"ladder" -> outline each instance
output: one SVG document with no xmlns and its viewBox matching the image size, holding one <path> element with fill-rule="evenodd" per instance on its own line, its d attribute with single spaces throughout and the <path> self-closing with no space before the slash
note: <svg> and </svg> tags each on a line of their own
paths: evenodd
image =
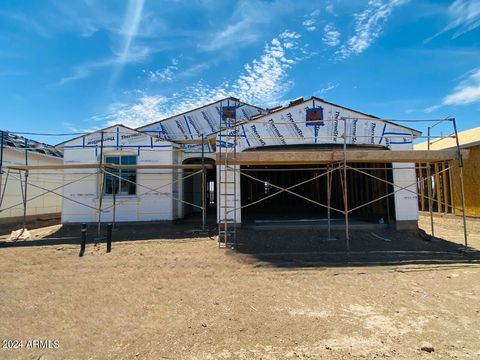
<svg viewBox="0 0 480 360">
<path fill-rule="evenodd" d="M 236 156 L 237 134 L 237 123 L 236 119 L 230 119 L 224 118 L 222 109 L 221 118 L 221 124 L 225 124 L 225 127 L 220 129 L 220 133 L 219 152 L 222 165 L 218 167 L 219 175 L 219 202 L 219 234 L 218 241 L 219 247 L 235 248 L 237 244 L 237 173 L 237 165 L 235 164 Z M 233 164 L 229 164 L 230 142 L 232 135 L 228 130 L 232 128 L 232 124 L 234 129 L 233 136 L 233 152 L 232 156 Z"/>
</svg>

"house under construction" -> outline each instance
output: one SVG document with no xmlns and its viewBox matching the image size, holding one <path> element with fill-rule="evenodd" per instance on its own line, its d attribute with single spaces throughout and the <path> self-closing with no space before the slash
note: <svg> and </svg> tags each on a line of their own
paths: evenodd
<svg viewBox="0 0 480 360">
<path fill-rule="evenodd" d="M 173 220 L 196 215 L 204 228 L 209 219 L 215 219 L 219 229 L 219 240 L 222 245 L 235 244 L 237 230 L 240 226 L 268 221 L 281 223 L 309 221 L 324 222 L 330 230 L 335 223 L 345 229 L 348 247 L 349 228 L 356 223 L 388 224 L 399 230 L 417 229 L 418 211 L 416 164 L 452 160 L 468 156 L 468 152 L 458 149 L 413 151 L 413 141 L 423 135 L 411 127 L 370 115 L 316 98 L 294 100 L 286 107 L 263 109 L 231 97 L 134 129 L 119 124 L 74 138 L 57 146 L 64 154 L 64 165 L 42 168 L 63 177 L 62 223 L 153 221 Z M 16 170 L 33 171 L 41 169 L 30 166 L 16 166 Z"/>
</svg>

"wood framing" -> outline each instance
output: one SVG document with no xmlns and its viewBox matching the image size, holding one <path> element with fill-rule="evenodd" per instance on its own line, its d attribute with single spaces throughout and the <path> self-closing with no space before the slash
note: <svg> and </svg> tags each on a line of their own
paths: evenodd
<svg viewBox="0 0 480 360">
<path fill-rule="evenodd" d="M 217 154 L 217 163 L 224 163 L 227 155 L 229 164 L 246 165 L 266 165 L 283 164 L 287 165 L 306 164 L 316 164 L 336 162 L 344 160 L 344 152 L 340 150 L 295 151 L 288 150 L 286 151 L 249 151 L 237 153 L 234 161 L 233 154 L 227 153 Z M 377 162 L 381 163 L 400 162 L 436 162 L 457 159 L 457 150 L 416 151 L 370 150 L 348 150 L 346 153 L 346 162 Z M 468 158 L 469 154 L 469 150 L 462 150 L 461 152 L 464 159 Z"/>
</svg>

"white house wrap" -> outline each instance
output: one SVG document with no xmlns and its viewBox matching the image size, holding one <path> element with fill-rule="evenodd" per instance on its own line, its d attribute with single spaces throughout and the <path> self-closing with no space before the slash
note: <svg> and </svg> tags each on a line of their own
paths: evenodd
<svg viewBox="0 0 480 360">
<path fill-rule="evenodd" d="M 384 147 L 393 150 L 413 150 L 412 138 L 419 133 L 409 128 L 365 114 L 326 102 L 316 98 L 311 99 L 261 116 L 237 126 L 236 142 L 237 141 L 236 151 L 241 152 L 249 149 L 273 146 L 280 146 L 318 144 L 343 145 L 346 127 L 346 144 Z M 393 163 L 393 182 L 398 186 L 409 189 L 395 192 L 395 211 L 397 221 L 417 221 L 418 217 L 417 197 L 411 191 L 416 192 L 414 163 Z M 217 173 L 222 183 L 219 184 L 218 204 L 236 204 L 237 209 L 241 202 L 240 175 L 238 171 L 226 171 L 224 165 L 218 165 Z M 224 152 L 233 152 L 235 131 L 233 127 L 219 133 L 217 139 L 217 153 Z M 241 222 L 241 208 L 235 211 L 237 224 Z M 308 115 L 310 111 L 317 111 L 315 120 L 309 120 Z M 224 221 L 225 212 L 218 211 L 218 222 Z M 236 201 L 232 198 L 236 193 Z M 233 189 L 234 183 L 238 189 Z M 236 179 L 231 178 L 236 175 Z"/>
<path fill-rule="evenodd" d="M 371 150 L 412 150 L 412 139 L 420 134 L 412 129 L 315 98 L 295 101 L 287 107 L 281 107 L 268 111 L 242 102 L 234 98 L 228 98 L 142 127 L 136 130 L 121 125 L 117 125 L 74 139 L 62 144 L 64 151 L 64 165 L 107 164 L 117 164 L 117 168 L 106 168 L 103 173 L 95 167 L 64 170 L 64 180 L 67 184 L 75 180 L 79 181 L 65 186 L 62 216 L 62 222 L 98 222 L 100 208 L 102 221 L 112 221 L 115 208 L 115 221 L 148 221 L 173 220 L 206 208 L 202 206 L 202 200 L 208 197 L 208 205 L 217 215 L 217 222 L 223 222 L 228 212 L 221 209 L 236 207 L 235 219 L 228 219 L 238 224 L 242 223 L 242 187 L 238 171 L 225 171 L 225 163 L 213 161 L 217 155 L 235 152 L 240 153 L 260 148 L 272 150 L 293 150 L 301 146 L 308 146 L 312 151 L 331 152 L 346 145 L 351 149 L 367 148 Z M 390 174 L 394 189 L 394 218 L 397 223 L 416 223 L 418 215 L 414 164 L 392 162 Z M 188 166 L 194 167 L 207 163 L 210 167 L 203 180 L 199 177 L 192 177 L 186 180 L 193 172 Z M 165 165 L 162 169 L 147 169 L 141 165 Z M 238 170 L 240 165 L 231 165 Z"/>
<path fill-rule="evenodd" d="M 181 198 L 181 182 L 175 182 L 178 178 L 180 169 L 141 169 L 134 171 L 135 177 L 129 173 L 130 179 L 126 178 L 122 184 L 126 189 L 115 194 L 109 193 L 108 189 L 103 189 L 104 193 L 102 200 L 102 221 L 112 221 L 113 213 L 113 201 L 115 200 L 116 221 L 138 221 L 171 220 L 181 216 L 181 205 L 172 197 Z M 136 165 L 164 165 L 175 164 L 179 162 L 178 146 L 171 143 L 120 125 L 116 125 L 103 130 L 68 141 L 64 145 L 64 164 L 70 164 L 75 165 L 100 163 L 100 158 L 103 152 L 103 162 L 107 163 L 117 159 L 135 159 Z M 62 222 L 94 222 L 98 220 L 98 213 L 95 209 L 99 209 L 102 187 L 102 178 L 109 175 L 112 182 L 124 175 L 107 170 L 106 174 L 99 174 L 98 169 L 91 168 L 87 169 L 64 169 L 64 182 L 68 183 L 74 180 L 90 175 L 81 181 L 65 186 L 63 195 L 85 205 L 65 199 L 63 203 Z"/>
</svg>

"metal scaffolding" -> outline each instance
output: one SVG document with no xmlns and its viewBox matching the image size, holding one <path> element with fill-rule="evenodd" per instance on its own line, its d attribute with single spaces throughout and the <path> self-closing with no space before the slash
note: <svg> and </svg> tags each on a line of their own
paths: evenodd
<svg viewBox="0 0 480 360">
<path fill-rule="evenodd" d="M 27 213 L 28 203 L 47 194 L 52 194 L 87 208 L 94 210 L 97 214 L 97 234 L 100 239 L 101 232 L 102 214 L 112 209 L 112 225 L 116 222 L 115 216 L 117 207 L 130 201 L 129 199 L 117 201 L 115 194 L 112 195 L 113 204 L 103 207 L 105 180 L 105 174 L 120 179 L 151 192 L 157 192 L 161 189 L 195 176 L 201 175 L 201 205 L 186 201 L 171 194 L 164 193 L 160 195 L 168 197 L 175 201 L 197 208 L 202 212 L 201 223 L 202 230 L 206 231 L 206 170 L 213 168 L 212 164 L 205 163 L 204 152 L 206 141 L 203 135 L 200 141 L 193 140 L 188 142 L 202 145 L 202 164 L 172 164 L 150 165 L 122 165 L 105 163 L 103 158 L 104 150 L 104 131 L 101 132 L 99 163 L 91 164 L 28 165 L 28 157 L 29 147 L 24 146 L 24 155 L 25 161 L 24 165 L 11 165 L 6 167 L 5 181 L 3 183 L 4 165 L 4 134 L 2 130 L 0 146 L 0 212 L 21 206 L 23 208 L 22 229 L 25 230 L 27 225 Z M 99 180 L 98 207 L 90 205 L 64 195 L 59 191 L 68 186 L 94 176 Z M 162 174 L 160 175 L 172 174 L 177 170 L 189 170 L 193 172 L 156 187 L 147 186 L 138 182 L 123 178 L 112 171 L 121 169 L 135 169 L 137 175 L 145 174 L 152 175 Z M 29 181 L 28 177 L 31 172 L 41 174 L 44 178 L 49 176 L 58 177 L 58 175 L 75 175 L 80 177 L 67 182 L 63 180 L 61 184 L 52 188 L 48 188 Z M 2 208 L 5 198 L 7 186 L 12 179 L 19 180 L 22 201 Z M 27 192 L 28 186 L 41 190 L 40 194 L 28 198 Z M 88 173 L 82 172 L 64 172 L 64 170 L 87 170 L 97 170 Z M 150 172 L 156 169 L 168 171 L 156 172 Z M 143 169 L 149 172 L 137 172 Z"/>
<path fill-rule="evenodd" d="M 250 162 L 242 160 L 241 153 L 237 148 L 240 139 L 246 139 L 246 135 L 239 136 L 239 127 L 242 122 L 227 118 L 220 114 L 220 131 L 217 136 L 217 193 L 222 188 L 223 194 L 217 197 L 218 234 L 218 246 L 236 248 L 238 245 L 237 232 L 239 226 L 238 217 L 241 210 L 283 193 L 289 194 L 327 210 L 328 238 L 332 237 L 331 230 L 332 212 L 343 216 L 345 223 L 345 251 L 350 252 L 350 215 L 356 210 L 394 195 L 400 191 L 406 191 L 418 196 L 417 188 L 426 181 L 429 190 L 419 195 L 428 200 L 432 236 L 434 236 L 434 219 L 432 213 L 432 205 L 434 201 L 442 203 L 440 199 L 434 200 L 431 185 L 434 177 L 449 170 L 453 160 L 457 161 L 460 171 L 460 187 L 461 209 L 463 219 L 464 247 L 468 248 L 468 235 L 465 211 L 465 202 L 463 180 L 463 154 L 459 144 L 455 118 L 436 120 L 418 120 L 414 122 L 433 121 L 437 123 L 428 129 L 428 141 L 433 138 L 444 138 L 440 136 L 431 136 L 430 131 L 439 121 L 449 122 L 453 125 L 456 148 L 455 153 L 445 151 L 429 150 L 432 154 L 439 153 L 443 154 L 442 161 L 448 161 L 448 166 L 434 167 L 435 171 L 431 172 L 431 165 L 438 163 L 434 156 L 425 156 L 420 162 L 418 157 L 413 156 L 417 151 L 404 151 L 401 159 L 395 158 L 392 151 L 391 157 L 387 156 L 376 162 L 384 162 L 385 166 L 377 169 L 386 172 L 395 168 L 386 165 L 393 162 L 415 163 L 424 162 L 427 166 L 405 167 L 396 169 L 427 169 L 427 177 L 405 186 L 401 186 L 387 179 L 369 173 L 365 170 L 374 168 L 359 168 L 349 164 L 375 162 L 370 159 L 363 160 L 352 160 L 352 152 L 348 148 L 347 121 L 361 118 L 343 117 L 335 120 L 344 122 L 344 134 L 339 136 L 327 136 L 322 138 L 335 139 L 343 147 L 330 157 L 308 162 L 298 162 L 298 164 L 317 164 L 316 169 L 323 172 L 296 184 L 285 187 L 270 183 L 269 185 L 279 191 L 247 204 L 243 204 L 238 199 L 241 178 L 248 178 L 254 181 L 263 182 L 260 178 L 250 175 L 248 169 L 240 168 Z M 25 143 L 25 165 L 8 166 L 4 182 L 4 152 L 3 131 L 1 138 L 0 167 L 0 199 L 0 212 L 18 206 L 23 206 L 23 228 L 26 228 L 27 209 L 28 203 L 46 194 L 52 194 L 96 211 L 98 216 L 97 223 L 99 236 L 103 214 L 112 208 L 114 224 L 116 209 L 129 200 L 118 200 L 113 196 L 113 203 L 107 206 L 103 205 L 105 175 L 120 178 L 114 171 L 119 169 L 152 170 L 192 170 L 193 172 L 155 188 L 127 179 L 122 179 L 152 192 L 197 175 L 201 175 L 201 206 L 172 195 L 162 194 L 175 201 L 195 207 L 202 212 L 202 230 L 206 229 L 206 171 L 214 166 L 205 162 L 205 146 L 209 141 L 202 135 L 201 140 L 179 140 L 175 142 L 201 145 L 201 164 L 131 165 L 121 165 L 105 163 L 103 157 L 105 132 L 101 131 L 100 160 L 96 164 L 28 165 L 28 148 Z M 372 178 L 385 184 L 386 193 L 362 204 L 352 207 L 348 194 L 348 173 L 355 173 Z M 62 188 L 92 176 L 99 178 L 98 208 L 59 193 Z M 68 172 L 82 176 L 49 189 L 34 183 L 28 179 L 32 172 L 51 171 L 43 176 L 57 176 L 65 170 L 79 170 L 88 169 L 96 170 L 89 173 L 81 172 Z M 326 203 L 313 200 L 296 191 L 299 186 L 318 179 L 326 177 Z M 14 179 L 18 180 L 21 188 L 22 202 L 2 208 L 8 181 Z M 339 177 L 344 209 L 337 208 L 331 204 L 333 177 L 336 173 Z M 28 198 L 28 187 L 33 187 L 43 191 L 41 194 Z M 271 171 L 301 171 L 302 169 L 267 169 Z M 181 149 L 160 149 L 154 151 L 185 151 Z M 262 164 L 262 159 L 249 164 L 257 165 Z M 289 164 L 288 160 L 274 164 Z M 264 161 L 263 165 L 272 165 L 268 161 Z"/>
<path fill-rule="evenodd" d="M 339 136 L 327 136 L 322 138 L 340 140 L 342 144 L 342 150 L 337 152 L 335 159 L 328 160 L 326 156 L 315 164 L 322 164 L 324 172 L 309 179 L 287 187 L 269 183 L 269 185 L 279 191 L 247 204 L 238 204 L 235 192 L 233 204 L 227 201 L 229 188 L 237 189 L 242 176 L 255 181 L 264 182 L 260 178 L 252 176 L 246 170 L 241 169 L 241 165 L 271 165 L 290 164 L 289 160 L 272 162 L 260 159 L 262 153 L 254 160 L 246 160 L 239 156 L 237 148 L 239 140 L 239 128 L 240 122 L 234 122 L 233 125 L 223 127 L 218 135 L 217 146 L 217 164 L 224 167 L 220 170 L 219 185 L 222 185 L 222 177 L 232 181 L 224 181 L 223 206 L 219 208 L 219 235 L 218 242 L 220 247 L 236 248 L 238 244 L 236 229 L 239 225 L 237 219 L 237 211 L 262 202 L 285 192 L 321 207 L 327 209 L 328 238 L 331 238 L 331 211 L 335 212 L 344 216 L 345 226 L 345 252 L 350 253 L 350 235 L 349 214 L 361 208 L 390 197 L 400 191 L 406 191 L 418 196 L 417 188 L 424 179 L 420 179 L 406 186 L 401 186 L 381 177 L 370 174 L 363 169 L 351 166 L 348 162 L 355 150 L 348 151 L 347 121 L 360 118 L 343 117 L 337 120 L 344 122 L 344 133 Z M 383 155 L 381 161 L 385 163 L 383 171 L 407 169 L 416 170 L 420 166 L 410 167 L 387 167 L 387 163 L 418 163 L 418 153 L 425 157 L 422 163 L 427 163 L 428 178 L 432 179 L 439 174 L 450 169 L 450 160 L 456 160 L 461 170 L 460 175 L 461 209 L 463 220 L 464 249 L 468 249 L 468 235 L 465 210 L 463 175 L 463 152 L 460 148 L 455 118 L 436 120 L 402 120 L 413 122 L 420 122 L 424 121 L 437 123 L 449 121 L 453 125 L 454 135 L 450 136 L 431 136 L 429 126 L 428 141 L 433 138 L 456 137 L 456 149 L 455 153 L 445 151 L 429 150 L 430 156 L 415 150 L 392 152 Z M 348 173 L 357 173 L 372 178 L 385 184 L 386 194 L 351 208 L 348 196 Z M 313 200 L 300 194 L 292 189 L 326 175 L 327 204 Z M 331 205 L 332 179 L 335 172 L 339 173 L 341 190 L 343 201 L 343 209 L 336 208 Z M 449 165 L 431 174 L 430 164 L 436 164 L 435 158 L 436 154 L 441 154 Z M 430 211 L 431 235 L 434 236 L 434 220 L 432 214 L 432 193 L 430 188 L 427 194 L 420 194 L 428 199 Z M 293 164 L 313 164 L 313 161 L 305 162 L 300 159 Z M 368 159 L 355 161 L 355 163 L 368 163 L 373 161 Z M 394 157 L 395 153 L 403 153 L 400 158 Z M 278 169 L 287 172 L 294 169 L 287 169 Z M 242 139 L 248 139 L 244 132 Z M 262 121 L 255 121 L 257 125 Z M 381 122 L 383 119 L 374 119 Z M 334 121 L 326 119 L 321 121 Z"/>
</svg>

